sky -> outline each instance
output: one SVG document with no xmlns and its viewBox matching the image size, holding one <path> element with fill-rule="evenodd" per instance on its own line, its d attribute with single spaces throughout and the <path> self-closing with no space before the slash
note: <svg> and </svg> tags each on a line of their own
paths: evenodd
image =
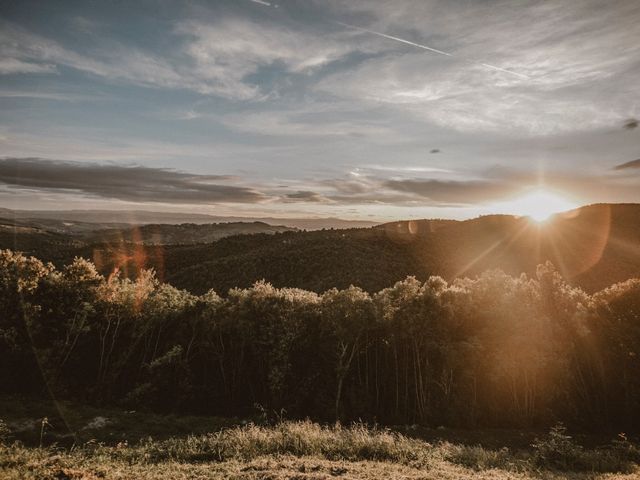
<svg viewBox="0 0 640 480">
<path fill-rule="evenodd" d="M 465 1 L 447 0 L 303 0 L 137 1 L 110 0 L 56 1 L 0 0 L 0 206 L 18 209 L 140 209 L 257 217 L 334 217 L 380 221 L 405 218 L 468 218 L 489 213 L 515 213 L 513 201 L 536 189 L 546 189 L 576 205 L 604 202 L 640 202 L 640 3 L 636 0 Z"/>
</svg>

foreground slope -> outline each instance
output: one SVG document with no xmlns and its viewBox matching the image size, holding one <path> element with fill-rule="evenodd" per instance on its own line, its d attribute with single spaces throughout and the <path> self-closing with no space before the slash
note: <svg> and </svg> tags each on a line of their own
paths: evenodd
<svg viewBox="0 0 640 480">
<path fill-rule="evenodd" d="M 285 422 L 269 427 L 252 425 L 213 432 L 206 435 L 156 441 L 149 439 L 131 446 L 122 441 L 113 447 L 91 442 L 68 451 L 44 448 L 26 448 L 18 444 L 8 445 L 0 443 L 0 472 L 4 478 L 64 479 L 123 478 L 149 479 L 164 478 L 305 479 L 325 479 L 337 477 L 347 479 L 496 479 L 500 480 L 541 478 L 552 479 L 626 479 L 637 478 L 638 467 L 635 461 L 638 451 L 633 444 L 585 450 L 567 437 L 561 446 L 555 446 L 556 437 L 543 439 L 533 449 L 513 451 L 507 447 L 497 450 L 441 442 L 435 445 L 388 430 L 374 430 L 362 425 L 329 428 L 308 422 Z"/>
</svg>

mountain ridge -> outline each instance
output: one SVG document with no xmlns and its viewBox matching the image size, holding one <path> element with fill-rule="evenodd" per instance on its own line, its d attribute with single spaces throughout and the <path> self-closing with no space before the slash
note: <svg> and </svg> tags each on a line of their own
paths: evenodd
<svg viewBox="0 0 640 480">
<path fill-rule="evenodd" d="M 52 220 L 88 223 L 126 225 L 165 224 L 175 224 L 192 223 L 196 224 L 241 222 L 245 223 L 262 222 L 274 226 L 284 226 L 309 230 L 339 228 L 370 227 L 381 223 L 372 221 L 358 220 L 347 220 L 334 217 L 316 218 L 259 217 L 223 216 L 195 213 L 149 211 L 145 210 L 51 210 L 16 210 L 0 208 L 0 217 L 27 220 Z"/>
<path fill-rule="evenodd" d="M 594 291 L 614 283 L 640 276 L 640 204 L 594 204 L 553 216 L 540 224 L 528 218 L 509 215 L 489 215 L 467 220 L 408 220 L 388 223 L 373 227 L 338 230 L 288 231 L 227 236 L 210 243 L 190 243 L 147 246 L 127 240 L 126 236 L 114 238 L 98 237 L 79 245 L 76 237 L 48 234 L 37 240 L 37 235 L 24 233 L 22 243 L 0 241 L 0 248 L 24 249 L 28 253 L 60 264 L 79 255 L 95 262 L 102 273 L 108 274 L 116 268 L 126 275 L 135 276 L 141 268 L 154 268 L 160 279 L 195 293 L 204 293 L 211 288 L 223 294 L 232 288 L 249 286 L 262 278 L 278 287 L 297 287 L 320 292 L 334 287 L 345 288 L 353 284 L 373 293 L 411 275 L 423 280 L 434 274 L 449 280 L 463 276 L 475 276 L 489 269 L 500 269 L 511 275 L 527 274 L 534 275 L 538 264 L 551 261 L 569 281 L 589 291 Z"/>
</svg>

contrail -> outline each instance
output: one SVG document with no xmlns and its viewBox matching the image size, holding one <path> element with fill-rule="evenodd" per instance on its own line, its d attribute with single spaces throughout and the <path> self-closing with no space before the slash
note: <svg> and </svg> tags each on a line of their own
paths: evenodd
<svg viewBox="0 0 640 480">
<path fill-rule="evenodd" d="M 529 79 L 530 79 L 530 77 L 524 74 L 519 73 L 509 70 L 492 65 L 484 63 L 480 63 L 480 65 L 485 67 L 499 71 L 510 74 L 515 75 L 522 78 Z"/>
<path fill-rule="evenodd" d="M 454 57 L 452 53 L 447 52 L 401 38 L 390 35 L 380 32 L 349 24 L 337 21 L 332 22 L 350 29 L 355 30 L 384 38 L 425 50 L 445 56 Z M 529 76 L 493 65 L 469 60 L 464 60 L 469 63 L 479 65 L 489 69 L 502 72 L 526 79 L 530 79 Z M 250 0 L 251 2 L 271 7 L 277 7 L 279 6 L 264 0 Z"/>
<path fill-rule="evenodd" d="M 334 22 L 342 26 L 375 35 L 392 40 L 413 46 L 436 53 L 447 56 L 452 56 L 452 54 L 439 50 L 420 44 L 416 43 L 400 38 L 392 36 L 379 32 L 348 24 L 340 22 Z M 254 1 L 259 1 L 257 0 L 251 0 Z"/>
<path fill-rule="evenodd" d="M 389 35 L 357 26 L 336 21 L 335 23 L 348 28 L 367 33 L 378 36 L 412 46 L 433 52 L 442 55 L 451 57 L 455 56 L 453 54 L 427 46 L 413 42 L 397 37 Z M 489 64 L 477 62 L 469 61 L 468 62 L 480 65 L 486 68 L 517 76 L 521 78 L 529 79 L 530 77 L 526 75 L 509 70 Z M 259 0 L 251 0 L 255 2 Z"/>
</svg>

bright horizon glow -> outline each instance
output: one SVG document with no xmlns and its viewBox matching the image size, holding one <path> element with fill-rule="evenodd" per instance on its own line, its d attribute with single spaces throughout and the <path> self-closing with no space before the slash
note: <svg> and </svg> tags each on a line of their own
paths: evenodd
<svg viewBox="0 0 640 480">
<path fill-rule="evenodd" d="M 516 215 L 528 217 L 537 222 L 544 222 L 552 215 L 561 212 L 577 208 L 578 204 L 571 201 L 560 194 L 542 188 L 538 188 L 523 195 L 500 204 L 500 210 Z"/>
</svg>

